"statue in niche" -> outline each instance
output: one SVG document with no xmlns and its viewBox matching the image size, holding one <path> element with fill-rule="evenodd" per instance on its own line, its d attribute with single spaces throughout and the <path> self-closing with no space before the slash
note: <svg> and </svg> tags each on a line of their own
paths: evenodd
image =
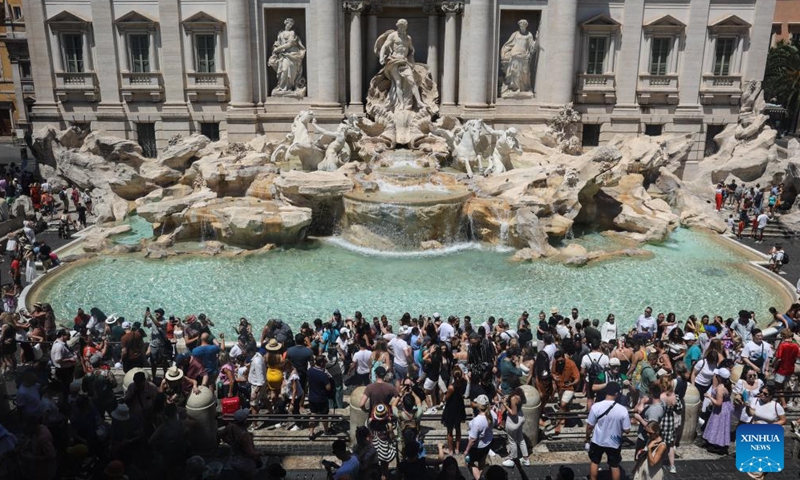
<svg viewBox="0 0 800 480">
<path fill-rule="evenodd" d="M 412 38 L 407 34 L 408 22 L 404 19 L 399 19 L 396 24 L 397 30 L 388 30 L 377 39 L 374 46 L 374 53 L 378 56 L 382 69 L 371 79 L 367 100 L 366 110 L 367 116 L 383 129 L 378 135 L 391 147 L 398 144 L 410 146 L 425 136 L 423 125 L 438 113 L 438 88 L 425 64 L 419 64 L 414 61 L 414 49 Z"/>
<path fill-rule="evenodd" d="M 525 19 L 518 21 L 519 31 L 513 33 L 501 49 L 500 62 L 504 77 L 501 87 L 501 98 L 530 98 L 533 94 L 531 78 L 531 63 L 537 44 L 536 38 L 527 30 L 529 23 Z"/>
<path fill-rule="evenodd" d="M 408 22 L 404 19 L 400 19 L 396 24 L 397 30 L 389 30 L 378 38 L 375 45 L 375 51 L 379 58 L 379 62 L 383 67 L 383 73 L 391 82 L 389 93 L 387 98 L 389 106 L 388 110 L 393 111 L 407 109 L 424 108 L 415 74 L 414 49 L 411 36 L 407 34 Z"/>
<path fill-rule="evenodd" d="M 303 61 L 307 50 L 299 37 L 293 29 L 295 21 L 291 18 L 287 18 L 284 22 L 285 28 L 279 34 L 273 45 L 273 50 L 267 64 L 276 71 L 277 84 L 272 91 L 272 96 L 304 97 L 306 92 L 305 80 L 302 76 L 303 70 Z"/>
</svg>

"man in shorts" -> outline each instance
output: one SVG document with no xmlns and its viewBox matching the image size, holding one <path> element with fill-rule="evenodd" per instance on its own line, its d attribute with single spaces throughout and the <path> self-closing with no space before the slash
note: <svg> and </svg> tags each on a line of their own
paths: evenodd
<svg viewBox="0 0 800 480">
<path fill-rule="evenodd" d="M 325 369 L 327 359 L 323 354 L 315 358 L 313 367 L 308 370 L 309 408 L 312 414 L 327 415 L 329 412 L 329 405 L 328 401 L 332 387 L 332 379 Z M 316 439 L 315 429 L 317 422 L 313 420 L 309 422 L 309 439 L 312 440 Z M 329 425 L 327 421 L 322 422 L 324 433 L 329 434 Z"/>
<path fill-rule="evenodd" d="M 631 427 L 630 418 L 627 409 L 616 401 L 620 388 L 619 383 L 610 383 L 606 388 L 606 395 L 605 400 L 594 404 L 589 413 L 587 421 L 587 438 L 586 448 L 591 462 L 589 480 L 598 480 L 599 465 L 604 454 L 611 471 L 611 480 L 620 480 L 621 476 L 620 464 L 621 460 L 621 444 L 624 435 L 628 433 Z"/>
<path fill-rule="evenodd" d="M 757 232 L 756 233 L 756 243 L 763 243 L 763 237 L 764 231 L 769 221 L 769 217 L 766 213 L 762 212 L 757 216 L 756 221 Z"/>
<path fill-rule="evenodd" d="M 261 401 L 266 391 L 266 364 L 260 349 L 257 352 L 254 345 L 248 345 L 245 355 L 251 358 L 247 382 L 250 386 L 250 409 L 252 414 L 257 414 L 261 406 Z"/>
</svg>

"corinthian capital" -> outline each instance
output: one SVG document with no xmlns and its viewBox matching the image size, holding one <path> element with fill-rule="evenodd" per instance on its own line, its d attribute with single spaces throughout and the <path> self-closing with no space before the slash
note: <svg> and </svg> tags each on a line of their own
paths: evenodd
<svg viewBox="0 0 800 480">
<path fill-rule="evenodd" d="M 452 13 L 457 15 L 463 13 L 464 3 L 462 2 L 443 2 L 438 5 L 440 9 L 443 13 L 448 14 Z"/>
<path fill-rule="evenodd" d="M 342 5 L 345 12 L 348 12 L 352 14 L 359 14 L 363 12 L 365 8 L 364 3 L 359 1 L 344 1 Z"/>
</svg>

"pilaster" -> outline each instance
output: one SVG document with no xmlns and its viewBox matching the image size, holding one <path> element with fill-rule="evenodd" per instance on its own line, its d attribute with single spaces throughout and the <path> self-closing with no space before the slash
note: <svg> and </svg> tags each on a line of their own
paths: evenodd
<svg viewBox="0 0 800 480">
<path fill-rule="evenodd" d="M 638 115 L 636 92 L 639 76 L 640 49 L 642 44 L 642 29 L 644 13 L 644 0 L 626 0 L 621 30 L 621 42 L 619 54 L 619 60 L 616 64 L 615 74 L 617 105 L 615 112 L 619 110 L 628 113 L 633 109 Z"/>
<path fill-rule="evenodd" d="M 54 93 L 54 71 L 49 42 L 50 34 L 47 28 L 43 0 L 26 0 L 22 2 L 23 13 L 26 25 L 27 39 L 31 61 L 32 76 L 34 80 L 37 101 L 32 108 L 32 115 L 40 121 L 49 122 L 60 122 L 60 115 Z"/>
<path fill-rule="evenodd" d="M 488 108 L 490 99 L 489 92 L 489 87 L 492 83 L 489 77 L 490 66 L 494 62 L 490 61 L 491 34 L 495 20 L 494 2 L 490 0 L 472 0 L 464 14 L 461 33 L 461 46 L 460 69 L 462 81 L 460 87 L 459 103 L 466 108 Z"/>
<path fill-rule="evenodd" d="M 441 102 L 443 106 L 451 106 L 455 105 L 455 99 L 458 58 L 457 60 L 457 16 L 463 12 L 463 3 L 457 2 L 447 2 L 440 4 L 440 8 L 445 15 L 445 29 L 443 70 L 441 80 Z"/>
<path fill-rule="evenodd" d="M 230 53 L 228 78 L 230 87 L 231 107 L 236 108 L 253 108 L 253 78 L 254 72 L 251 54 L 251 16 L 248 8 L 249 0 L 226 0 L 227 12 L 227 31 L 228 46 Z"/>
<path fill-rule="evenodd" d="M 548 4 L 548 16 L 552 10 L 552 15 L 549 20 L 554 28 L 546 28 L 547 36 L 542 38 L 542 48 L 545 52 L 547 73 L 546 78 L 552 81 L 546 85 L 538 85 L 537 92 L 543 93 L 545 103 L 556 105 L 562 105 L 573 101 L 575 71 L 577 16 L 577 0 L 560 0 Z M 549 96 L 546 94 L 549 89 Z"/>
<path fill-rule="evenodd" d="M 363 112 L 362 102 L 363 88 L 362 47 L 361 16 L 362 12 L 365 8 L 363 2 L 353 1 L 347 1 L 343 3 L 344 10 L 350 15 L 349 50 L 349 108 L 359 113 Z"/>
<path fill-rule="evenodd" d="M 677 110 L 693 113 L 700 112 L 699 93 L 702 80 L 704 55 L 708 36 L 708 27 L 710 0 L 693 0 L 689 5 L 689 20 L 686 28 L 681 71 L 679 75 L 679 103 Z"/>
</svg>

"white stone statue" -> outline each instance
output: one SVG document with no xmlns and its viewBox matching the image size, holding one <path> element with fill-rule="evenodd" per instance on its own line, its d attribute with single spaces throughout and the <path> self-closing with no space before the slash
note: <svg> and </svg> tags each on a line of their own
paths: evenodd
<svg viewBox="0 0 800 480">
<path fill-rule="evenodd" d="M 762 81 L 757 80 L 750 80 L 744 82 L 742 94 L 740 101 L 740 114 L 757 113 L 761 113 L 765 106 L 763 95 Z"/>
<path fill-rule="evenodd" d="M 295 118 L 292 124 L 290 132 L 286 136 L 284 140 L 273 152 L 271 156 L 271 161 L 273 163 L 286 161 L 299 160 L 304 170 L 309 171 L 313 171 L 317 169 L 319 163 L 323 160 L 325 152 L 317 146 L 316 142 L 312 138 L 309 132 L 309 124 L 313 118 L 313 112 L 309 110 L 303 110 Z"/>
<path fill-rule="evenodd" d="M 414 55 L 414 49 L 411 36 L 407 34 L 408 22 L 404 19 L 400 19 L 396 24 L 397 30 L 390 30 L 386 32 L 377 39 L 374 49 L 383 68 L 384 75 L 391 81 L 391 85 L 388 96 L 388 106 L 387 110 L 392 111 L 407 109 L 422 109 L 425 105 L 421 98 L 418 83 L 414 73 L 415 66 Z"/>
<path fill-rule="evenodd" d="M 316 130 L 325 136 L 334 138 L 326 147 L 324 159 L 317 166 L 317 170 L 330 172 L 335 171 L 342 165 L 350 161 L 352 151 L 347 141 L 347 137 L 351 132 L 352 128 L 347 121 L 340 124 L 336 130 L 331 131 L 319 126 L 314 118 L 312 122 Z M 318 143 L 321 143 L 321 137 Z"/>
<path fill-rule="evenodd" d="M 489 142 L 487 137 L 491 134 L 485 123 L 480 119 L 474 119 L 466 122 L 461 129 L 453 143 L 454 147 L 452 154 L 455 167 L 464 170 L 470 178 L 473 176 L 472 164 L 477 162 L 477 166 L 481 171 L 483 168 L 483 158 L 487 156 Z"/>
<path fill-rule="evenodd" d="M 303 61 L 306 53 L 306 49 L 297 34 L 293 31 L 294 21 L 291 17 L 284 20 L 285 28 L 279 34 L 273 45 L 273 50 L 267 64 L 276 71 L 277 79 L 277 84 L 272 91 L 272 96 L 281 96 L 302 97 L 306 94 L 305 80 L 302 76 L 303 70 Z"/>
<path fill-rule="evenodd" d="M 489 165 L 484 172 L 484 176 L 503 173 L 514 168 L 511 162 L 511 154 L 522 154 L 522 148 L 516 136 L 517 132 L 516 128 L 512 127 L 505 130 L 493 130 L 487 126 L 486 130 L 497 137 L 494 149 L 489 161 Z"/>
<path fill-rule="evenodd" d="M 504 77 L 501 87 L 501 97 L 506 98 L 530 98 L 533 94 L 531 78 L 531 66 L 537 43 L 535 37 L 527 30 L 528 21 L 523 19 L 518 22 L 519 31 L 513 33 L 501 49 L 500 62 Z"/>
</svg>

